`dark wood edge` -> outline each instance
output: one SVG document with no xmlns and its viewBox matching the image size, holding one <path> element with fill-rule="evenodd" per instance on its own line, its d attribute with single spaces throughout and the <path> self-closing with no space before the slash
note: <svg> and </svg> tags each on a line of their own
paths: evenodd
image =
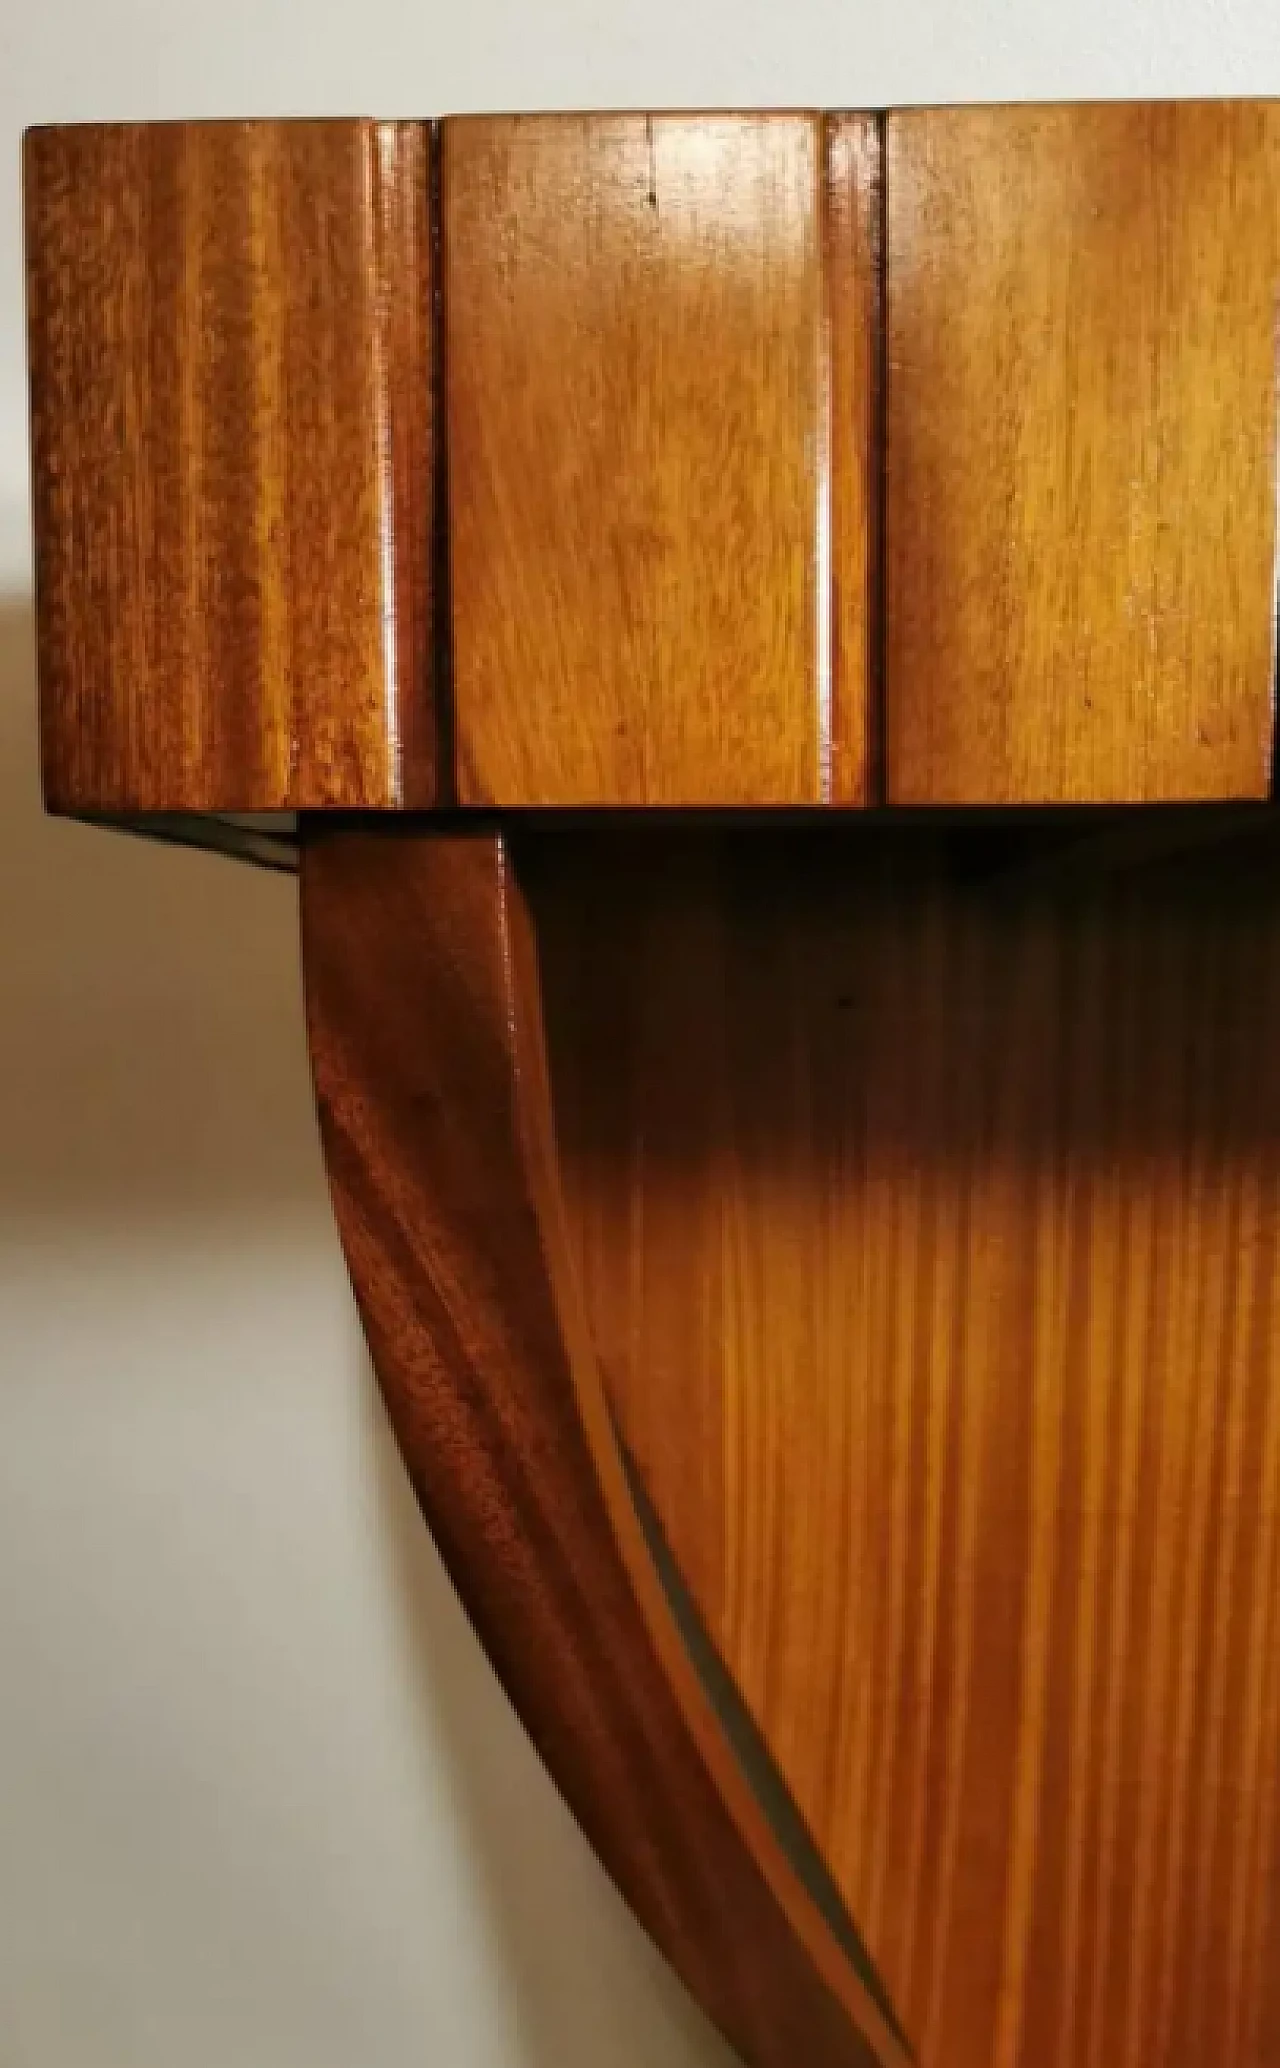
<svg viewBox="0 0 1280 2068">
<path fill-rule="evenodd" d="M 729 1747 L 670 1610 L 630 1494 L 570 1259 L 556 1154 L 533 938 L 506 842 L 500 833 L 433 835 L 390 827 L 373 831 L 307 831 L 302 855 L 302 938 L 309 1038 L 326 1164 L 355 1291 L 392 1423 L 425 1516 L 491 1660 L 570 1807 L 631 1907 L 713 2020 L 756 2068 L 902 2068 L 909 2054 L 785 1856 Z"/>
</svg>

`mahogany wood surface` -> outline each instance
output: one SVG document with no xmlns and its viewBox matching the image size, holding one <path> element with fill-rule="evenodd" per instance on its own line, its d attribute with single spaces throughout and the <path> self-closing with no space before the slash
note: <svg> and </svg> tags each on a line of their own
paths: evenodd
<svg viewBox="0 0 1280 2068">
<path fill-rule="evenodd" d="M 568 805 L 800 805 L 862 796 L 867 685 L 859 634 L 866 610 L 856 432 L 845 445 L 843 512 L 849 536 L 840 714 L 833 716 L 830 568 L 830 424 L 824 290 L 823 138 L 819 115 L 634 115 L 465 118 L 444 122 L 442 203 L 455 688 L 460 798 L 469 803 Z M 854 321 L 864 249 L 852 233 L 841 248 Z"/>
<path fill-rule="evenodd" d="M 1022 804 L 1262 797 L 1269 793 L 1276 657 L 1276 312 L 1280 289 L 1280 103 L 1227 102 L 907 111 L 889 115 L 887 137 L 886 637 L 889 800 L 907 804 Z"/>
<path fill-rule="evenodd" d="M 428 639 L 432 468 L 428 124 L 306 121 L 64 127 L 30 132 L 25 157 L 38 642 L 45 791 L 51 809 L 88 812 L 246 810 L 427 805 L 435 798 L 435 720 Z"/>
<path fill-rule="evenodd" d="M 32 132 L 26 162 L 37 600 L 46 794 L 53 809 L 107 812 L 470 806 L 967 805 L 1261 798 L 1270 791 L 1276 646 L 1276 305 L 1280 279 L 1280 103 L 1227 102 L 852 113 L 521 116 L 447 119 L 437 180 L 428 123 L 282 122 L 71 127 Z"/>
<path fill-rule="evenodd" d="M 623 1437 L 706 1625 L 829 1865 L 924 2068 L 1271 2068 L 1280 2056 L 1280 880 L 1274 837 L 1100 874 L 1038 835 L 750 831 L 544 834 L 523 861 L 541 952 L 564 1187 L 594 1341 Z"/>
<path fill-rule="evenodd" d="M 303 853 L 302 914 L 308 1021 L 326 1162 L 356 1294 L 399 1444 L 433 1533 L 495 1666 L 570 1805 L 636 1913 L 752 2068 L 905 2068 L 907 2053 L 780 1850 L 727 1746 L 666 1604 L 623 1474 L 569 1255 L 543 1058 L 538 987 L 525 911 L 505 842 L 498 836 L 387 833 L 313 834 Z"/>
</svg>

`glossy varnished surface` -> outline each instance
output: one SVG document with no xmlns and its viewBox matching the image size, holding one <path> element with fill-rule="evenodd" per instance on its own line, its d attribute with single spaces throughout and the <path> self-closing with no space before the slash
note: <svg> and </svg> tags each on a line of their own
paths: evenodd
<svg viewBox="0 0 1280 2068">
<path fill-rule="evenodd" d="M 887 695 L 889 798 L 897 803 L 1021 803 L 1263 797 L 1269 789 L 1275 667 L 1276 313 L 1280 282 L 1280 105 L 1231 102 L 917 111 L 890 115 L 887 136 Z"/>
<path fill-rule="evenodd" d="M 569 1252 L 545 1079 L 538 989 L 523 903 L 504 844 L 494 836 L 438 837 L 390 832 L 313 837 L 303 856 L 303 941 L 309 1032 L 326 1160 L 353 1282 L 395 1430 L 425 1513 L 475 1624 L 530 1733 L 604 1863 L 690 1987 L 755 2068 L 905 2068 L 906 2053 L 774 1840 L 700 1688 L 660 1587 L 619 1460 Z"/>
<path fill-rule="evenodd" d="M 1264 102 L 842 113 L 522 116 L 448 119 L 435 179 L 428 123 L 270 122 L 36 130 L 26 160 L 38 619 L 46 791 L 54 809 L 113 812 L 462 805 L 720 806 L 1017 804 L 1260 798 L 1271 786 L 1276 611 L 1276 309 L 1280 280 L 1280 108 Z"/>
<path fill-rule="evenodd" d="M 25 164 L 39 656 L 45 796 L 57 811 L 247 810 L 428 804 L 434 796 L 434 721 L 428 647 L 431 368 L 427 124 L 343 121 L 179 124 L 34 130 L 27 139 Z"/>
<path fill-rule="evenodd" d="M 832 793 L 829 456 L 819 116 L 639 115 L 462 119 L 443 123 L 443 216 L 454 660 L 460 796 L 467 802 L 615 805 L 820 803 Z M 849 642 L 840 785 L 858 792 L 866 689 L 855 635 Z M 863 597 L 851 571 L 846 609 L 854 622 Z"/>
<path fill-rule="evenodd" d="M 565 1187 L 594 1339 L 623 1434 L 706 1621 L 822 1848 L 925 2068 L 1270 2068 L 1280 2048 L 1280 1276 L 1280 879 L 1273 846 L 1193 847 L 1184 861 L 1102 870 L 1022 836 L 806 835 L 545 838 L 526 863 L 542 952 Z"/>
</svg>

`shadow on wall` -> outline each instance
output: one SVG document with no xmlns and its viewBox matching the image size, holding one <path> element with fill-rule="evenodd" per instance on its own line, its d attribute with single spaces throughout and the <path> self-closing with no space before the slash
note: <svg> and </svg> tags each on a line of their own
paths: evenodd
<svg viewBox="0 0 1280 2068">
<path fill-rule="evenodd" d="M 327 1244 L 339 1269 L 317 1142 L 305 1056 L 293 883 L 215 858 L 46 818 L 40 802 L 31 608 L 26 598 L 0 597 L 0 1266 L 22 1268 L 32 1236 L 57 1276 L 64 1246 L 106 1252 L 121 1231 L 146 1247 L 177 1230 L 176 1269 L 211 1236 L 259 1254 L 264 1226 L 275 1239 L 293 1233 L 323 1273 Z M 368 1393 L 368 1445 L 353 1467 L 373 1477 L 379 1548 L 409 1674 L 427 1799 L 444 1785 L 459 1809 L 459 1837 L 492 1927 L 491 1958 L 510 1989 L 511 2068 L 731 2068 L 729 2055 L 630 1919 L 552 1788 L 481 1654 L 420 1519 L 372 1385 L 351 1314 L 350 1381 Z M 325 1374 L 316 1374 L 315 1413 L 325 1415 Z M 226 1416 L 228 1405 L 208 1399 L 190 1411 Z M 249 1835 L 236 1874 L 253 1872 Z M 110 1529 L 110 1499 L 105 1495 L 98 1525 Z"/>
<path fill-rule="evenodd" d="M 405 1625 L 422 1640 L 414 1646 L 414 1695 L 422 1720 L 420 1743 L 443 1731 L 463 1801 L 465 1830 L 510 1978 L 519 2043 L 511 2068 L 733 2068 L 737 2061 L 627 1911 L 544 1772 L 511 1707 L 499 1692 L 442 1565 L 432 1549 L 376 1395 L 371 1392 L 370 1448 L 379 1484 L 379 1511 L 385 1523 L 388 1576 L 403 1601 Z"/>
<path fill-rule="evenodd" d="M 0 1215 L 102 1216 L 109 1223 L 188 1211 L 204 1217 L 236 1208 L 276 1216 L 317 1186 L 318 1158 L 305 1073 L 299 1066 L 302 1027 L 293 881 L 253 875 L 219 858 L 172 849 L 44 815 L 40 799 L 32 616 L 28 599 L 0 596 L 0 941 L 3 947 L 0 1047 Z"/>
</svg>

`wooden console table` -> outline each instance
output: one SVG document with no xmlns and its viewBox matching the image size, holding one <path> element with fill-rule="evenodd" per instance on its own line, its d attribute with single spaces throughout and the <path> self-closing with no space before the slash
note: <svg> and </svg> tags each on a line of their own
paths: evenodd
<svg viewBox="0 0 1280 2068">
<path fill-rule="evenodd" d="M 25 159 L 42 746 L 48 807 L 298 866 L 311 1060 L 335 1208 L 379 1378 L 422 1508 L 495 1666 L 584 1830 L 649 1932 L 754 2068 L 1273 2068 L 1280 2059 L 1280 900 L 1275 814 L 1280 103 L 816 113 L 626 114 L 60 128 L 30 134 Z"/>
</svg>

